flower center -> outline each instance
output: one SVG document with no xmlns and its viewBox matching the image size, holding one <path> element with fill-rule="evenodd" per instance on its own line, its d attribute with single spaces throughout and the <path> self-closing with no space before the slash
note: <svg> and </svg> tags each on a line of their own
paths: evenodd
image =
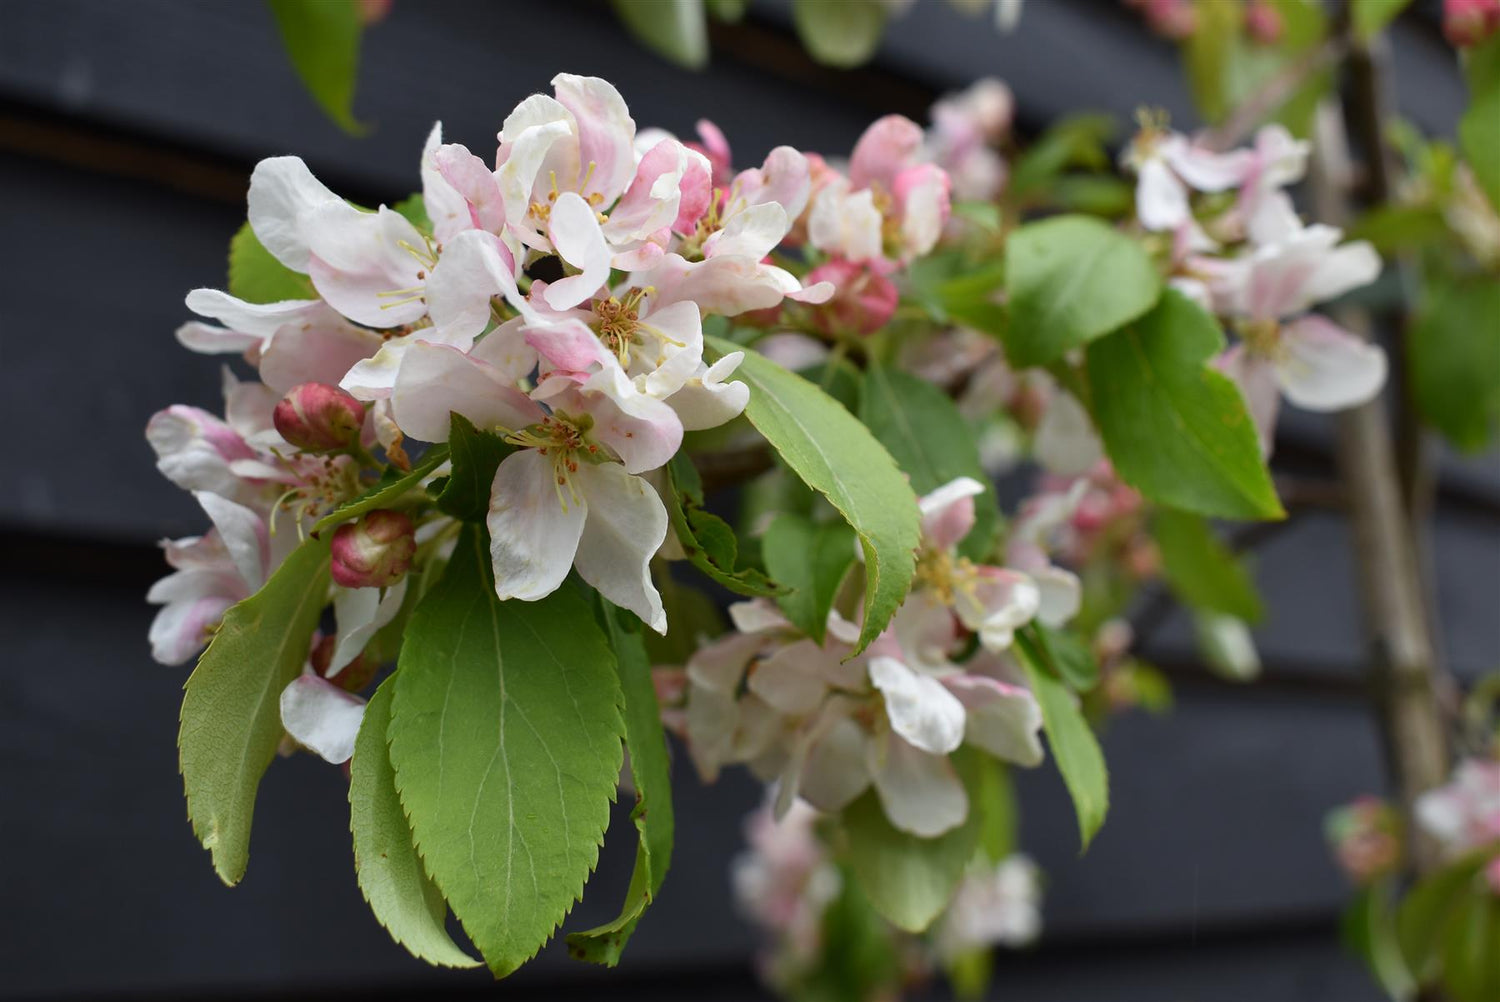
<svg viewBox="0 0 1500 1002">
<path fill-rule="evenodd" d="M 534 448 L 539 455 L 552 459 L 554 484 L 560 505 L 566 512 L 570 499 L 575 505 L 581 501 L 571 475 L 578 473 L 579 461 L 596 462 L 603 460 L 598 445 L 588 440 L 587 434 L 594 424 L 591 415 L 571 416 L 557 410 L 538 423 L 517 431 L 504 433 L 504 441 L 525 448 Z"/>
<path fill-rule="evenodd" d="M 1243 321 L 1237 326 L 1237 331 L 1251 353 L 1261 358 L 1274 359 L 1281 350 L 1281 330 L 1279 321 L 1267 318 Z"/>
<path fill-rule="evenodd" d="M 916 580 L 931 589 L 944 604 L 953 604 L 956 594 L 972 592 L 973 564 L 968 558 L 956 556 L 949 550 L 926 549 L 919 556 L 916 569 Z"/>
<path fill-rule="evenodd" d="M 596 321 L 592 327 L 598 338 L 619 360 L 622 366 L 628 369 L 630 362 L 630 351 L 632 346 L 641 344 L 639 313 L 640 304 L 647 290 L 633 289 L 622 300 L 613 296 L 604 300 L 596 300 L 593 305 Z"/>
<path fill-rule="evenodd" d="M 552 208 L 561 194 L 558 184 L 556 170 L 549 171 L 550 188 L 543 201 L 532 200 L 528 206 L 529 214 L 543 224 L 549 221 Z M 602 193 L 594 192 L 581 197 L 594 209 L 599 222 L 604 223 L 607 218 L 606 214 L 598 211 L 604 199 Z M 577 185 L 578 193 L 582 195 L 582 189 L 586 188 L 597 166 L 596 161 L 590 161 L 584 175 Z"/>
</svg>

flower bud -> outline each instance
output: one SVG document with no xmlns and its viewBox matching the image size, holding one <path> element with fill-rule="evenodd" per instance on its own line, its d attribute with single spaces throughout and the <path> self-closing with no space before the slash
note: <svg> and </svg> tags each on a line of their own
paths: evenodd
<svg viewBox="0 0 1500 1002">
<path fill-rule="evenodd" d="M 356 522 L 347 523 L 336 530 L 331 543 L 331 574 L 336 583 L 346 588 L 387 587 L 397 582 L 408 570 L 416 548 L 414 524 L 406 514 L 390 510 L 377 510 L 368 513 Z"/>
<path fill-rule="evenodd" d="M 1283 33 L 1284 23 L 1280 12 L 1267 0 L 1252 0 L 1245 13 L 1245 27 L 1252 40 L 1263 45 L 1272 45 L 1279 41 Z"/>
<path fill-rule="evenodd" d="M 377 665 L 362 652 L 330 676 L 327 673 L 337 646 L 337 637 L 331 634 L 321 637 L 314 645 L 310 654 L 310 662 L 318 676 L 349 692 L 360 692 L 374 676 Z"/>
<path fill-rule="evenodd" d="M 311 452 L 329 452 L 348 448 L 357 442 L 365 416 L 365 406 L 342 389 L 327 383 L 302 383 L 290 390 L 274 409 L 273 420 L 277 432 L 288 442 L 299 449 Z"/>
<path fill-rule="evenodd" d="M 1444 0 L 1443 11 L 1443 31 L 1449 42 L 1456 47 L 1471 47 L 1480 44 L 1500 27 L 1500 0 Z"/>
<path fill-rule="evenodd" d="M 806 285 L 828 280 L 836 288 L 830 300 L 814 308 L 813 322 L 820 331 L 831 336 L 842 333 L 867 335 L 883 327 L 895 312 L 899 299 L 899 291 L 888 278 L 864 264 L 859 264 L 840 258 L 835 258 L 816 268 L 807 276 Z"/>
</svg>

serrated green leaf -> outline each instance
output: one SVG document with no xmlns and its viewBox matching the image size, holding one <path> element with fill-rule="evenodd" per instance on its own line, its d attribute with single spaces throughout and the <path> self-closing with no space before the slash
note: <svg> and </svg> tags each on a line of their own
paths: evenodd
<svg viewBox="0 0 1500 1002">
<path fill-rule="evenodd" d="M 1437 279 L 1427 288 L 1417 321 L 1410 329 L 1407 342 L 1412 395 L 1423 417 L 1441 431 L 1456 448 L 1477 453 L 1491 440 L 1500 417 L 1500 282 L 1488 278 L 1460 282 Z"/>
<path fill-rule="evenodd" d="M 319 520 L 314 526 L 312 533 L 318 535 L 343 522 L 379 508 L 389 507 L 397 502 L 448 459 L 449 450 L 446 444 L 438 444 L 429 448 L 412 470 L 396 478 L 377 484 L 360 496 L 342 505 Z"/>
<path fill-rule="evenodd" d="M 574 588 L 562 588 L 538 602 L 500 602 L 495 594 L 483 527 L 471 523 L 464 528 L 442 581 L 427 595 L 412 617 L 399 661 L 388 737 L 397 786 L 425 866 L 495 976 L 504 977 L 536 953 L 566 916 L 596 863 L 622 763 L 622 698 L 614 660 L 586 599 Z"/>
<path fill-rule="evenodd" d="M 671 62 L 689 69 L 701 69 L 708 64 L 709 50 L 703 0 L 611 0 L 614 9 L 621 22 L 642 45 Z"/>
<path fill-rule="evenodd" d="M 309 300 L 319 298 L 308 277 L 292 271 L 270 254 L 255 235 L 248 222 L 243 223 L 230 242 L 228 262 L 228 290 L 230 294 L 249 303 L 262 304 L 290 300 Z"/>
<path fill-rule="evenodd" d="M 1010 320 L 1005 343 L 1008 357 L 1018 366 L 1042 366 L 1060 359 L 1066 351 L 1099 338 L 1147 312 L 1161 293 L 1161 280 L 1152 261 L 1137 241 L 1088 216 L 1058 216 L 1020 227 L 1009 237 L 1006 247 L 1006 285 L 1009 296 Z"/>
<path fill-rule="evenodd" d="M 1379 34 L 1410 4 L 1411 0 L 1357 0 L 1349 5 L 1351 23 L 1357 36 L 1361 39 L 1367 41 Z"/>
<path fill-rule="evenodd" d="M 1496 35 L 1480 46 L 1470 51 L 1465 60 L 1465 74 L 1470 96 L 1469 105 L 1459 123 L 1460 146 L 1480 186 L 1496 210 L 1500 212 L 1500 35 Z"/>
<path fill-rule="evenodd" d="M 738 540 L 732 528 L 718 516 L 704 509 L 701 483 L 696 470 L 685 454 L 679 452 L 668 464 L 669 489 L 665 500 L 670 524 L 688 560 L 713 580 L 738 594 L 753 596 L 773 596 L 783 591 L 782 586 L 754 567 L 738 568 Z"/>
<path fill-rule="evenodd" d="M 484 520 L 488 512 L 493 481 L 499 464 L 516 449 L 498 435 L 476 429 L 474 425 L 455 411 L 450 416 L 449 453 L 453 463 L 452 473 L 437 500 L 438 509 L 455 518 L 468 521 Z"/>
<path fill-rule="evenodd" d="M 627 615 L 605 604 L 602 609 L 605 628 L 615 655 L 625 702 L 625 732 L 632 777 L 638 799 L 631 815 L 640 839 L 632 877 L 620 915 L 611 922 L 586 931 L 568 934 L 569 953 L 582 960 L 616 966 L 626 943 L 644 911 L 660 890 L 672 856 L 674 837 L 674 815 L 670 784 L 670 761 L 640 624 L 630 616 L 630 629 L 621 623 Z"/>
<path fill-rule="evenodd" d="M 843 827 L 847 837 L 846 860 L 870 902 L 879 913 L 899 928 L 914 934 L 925 930 L 947 905 L 975 850 L 979 833 L 979 820 L 972 810 L 963 824 L 935 838 L 920 838 L 892 827 L 876 793 L 871 789 L 843 811 Z"/>
<path fill-rule="evenodd" d="M 252 815 L 258 785 L 284 735 L 279 708 L 280 692 L 301 673 L 329 590 L 329 541 L 309 538 L 293 551 L 256 594 L 232 606 L 187 682 L 180 716 L 179 757 L 189 815 L 196 836 L 211 853 L 214 868 L 224 882 L 233 885 L 243 877 L 247 864 Z"/>
<path fill-rule="evenodd" d="M 972 748 L 961 748 L 958 754 L 971 755 L 969 774 L 972 778 L 970 789 L 970 810 L 978 815 L 980 829 L 978 843 L 986 860 L 993 864 L 999 863 L 1014 852 L 1017 845 L 1018 811 L 1013 783 L 1007 766 L 993 757 Z"/>
<path fill-rule="evenodd" d="M 872 364 L 866 371 L 861 396 L 860 419 L 906 473 L 916 494 L 924 495 L 960 477 L 968 477 L 989 486 L 989 477 L 982 465 L 975 435 L 950 398 L 934 385 L 913 375 Z M 975 524 L 960 546 L 962 554 L 981 561 L 989 556 L 999 529 L 1000 515 L 994 487 L 987 486 L 986 492 L 973 498 Z"/>
<path fill-rule="evenodd" d="M 886 25 L 887 6 L 879 0 L 793 0 L 792 12 L 794 26 L 803 44 L 815 60 L 835 67 L 850 68 L 867 62 L 877 51 Z"/>
<path fill-rule="evenodd" d="M 1047 667 L 1073 690 L 1080 693 L 1092 690 L 1099 682 L 1100 668 L 1088 644 L 1076 634 L 1067 630 L 1050 628 L 1038 620 L 1023 628 Z"/>
<path fill-rule="evenodd" d="M 791 623 L 820 645 L 824 640 L 828 616 L 840 585 L 855 559 L 855 534 L 844 522 L 816 523 L 796 513 L 782 513 L 774 519 L 763 537 L 761 551 L 769 574 L 788 589 L 776 599 Z"/>
<path fill-rule="evenodd" d="M 1394 889 L 1389 882 L 1378 882 L 1359 889 L 1343 914 L 1341 926 L 1342 936 L 1346 946 L 1361 957 L 1384 991 L 1392 998 L 1403 1002 L 1415 994 L 1417 986 L 1401 955 L 1395 932 Z"/>
<path fill-rule="evenodd" d="M 268 0 L 289 58 L 308 91 L 324 112 L 350 135 L 362 135 L 369 128 L 355 119 L 352 111 L 363 26 L 358 0 Z"/>
<path fill-rule="evenodd" d="M 1470 852 L 1420 880 L 1407 894 L 1397 911 L 1397 934 L 1402 954 L 1408 967 L 1418 980 L 1425 983 L 1435 977 L 1441 968 L 1445 947 L 1469 889 L 1483 879 L 1480 870 L 1500 852 L 1500 841 Z"/>
<path fill-rule="evenodd" d="M 734 375 L 752 389 L 745 413 L 750 421 L 802 481 L 823 495 L 855 530 L 864 551 L 867 580 L 863 624 L 856 654 L 881 633 L 908 592 L 915 572 L 915 552 L 920 540 L 920 515 L 912 489 L 885 448 L 844 408 L 813 385 L 750 349 Z M 740 348 L 717 338 L 707 340 L 708 352 L 716 358 Z"/>
<path fill-rule="evenodd" d="M 1157 509 L 1152 521 L 1152 532 L 1162 558 L 1164 573 L 1173 592 L 1186 606 L 1229 615 L 1251 623 L 1259 622 L 1263 615 L 1263 608 L 1253 580 L 1238 558 L 1214 533 L 1205 520 L 1199 516 L 1169 508 Z"/>
<path fill-rule="evenodd" d="M 362 721 L 350 765 L 349 799 L 355 864 L 359 887 L 377 920 L 396 941 L 415 956 L 437 966 L 473 967 L 479 964 L 454 943 L 444 927 L 448 908 L 441 893 L 427 874 L 414 845 L 411 830 L 400 802 L 386 742 L 395 679 L 389 677 L 370 698 Z"/>
<path fill-rule="evenodd" d="M 1122 479 L 1151 499 L 1170 506 L 1212 516 L 1239 519 L 1264 519 L 1285 517 L 1260 451 L 1253 424 L 1240 392 L 1227 377 L 1205 364 L 1224 346 L 1223 334 L 1213 318 L 1175 290 L 1167 290 L 1156 307 L 1144 316 L 1088 347 L 1087 365 L 1094 415 L 1110 458 Z"/>
<path fill-rule="evenodd" d="M 1035 649 L 1022 633 L 1018 635 L 1017 651 L 1042 712 L 1043 725 L 1052 755 L 1072 799 L 1078 820 L 1083 852 L 1105 822 L 1109 804 L 1107 769 L 1102 751 L 1073 694 L 1059 677 L 1043 666 Z"/>
</svg>

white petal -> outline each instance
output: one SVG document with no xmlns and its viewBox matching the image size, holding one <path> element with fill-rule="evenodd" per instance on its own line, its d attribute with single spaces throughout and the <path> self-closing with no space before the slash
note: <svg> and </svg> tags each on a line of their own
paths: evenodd
<svg viewBox="0 0 1500 1002">
<path fill-rule="evenodd" d="M 294 271 L 305 274 L 308 270 L 309 256 L 306 222 L 311 213 L 324 205 L 342 201 L 314 177 L 303 161 L 298 157 L 284 156 L 262 160 L 253 171 L 247 198 L 249 223 L 258 240 L 279 261 Z"/>
<path fill-rule="evenodd" d="M 666 536 L 668 520 L 664 505 L 654 489 L 641 478 L 628 473 L 616 463 L 581 464 L 574 476 L 581 496 L 587 498 L 587 518 L 577 550 L 576 565 L 580 576 L 610 601 L 635 613 L 641 620 L 662 635 L 667 632 L 667 621 L 660 596 L 650 578 L 650 560 Z"/>
<path fill-rule="evenodd" d="M 1282 327 L 1281 352 L 1276 360 L 1276 372 L 1279 384 L 1291 402 L 1305 409 L 1317 411 L 1336 411 L 1362 404 L 1377 395 L 1385 382 L 1387 363 L 1384 351 L 1319 316 L 1309 315 Z"/>
<path fill-rule="evenodd" d="M 704 243 L 704 257 L 713 257 L 721 254 L 744 256 L 760 261 L 780 243 L 790 226 L 785 209 L 777 202 L 767 202 L 747 207 L 729 217 L 720 231 L 714 234 Z"/>
<path fill-rule="evenodd" d="M 589 509 L 581 491 L 575 496 L 566 485 L 557 485 L 552 460 L 528 448 L 510 455 L 500 465 L 493 480 L 490 507 L 486 522 L 491 536 L 491 554 L 497 593 L 502 600 L 514 598 L 531 601 L 546 597 L 559 587 L 572 567 Z"/>
<path fill-rule="evenodd" d="M 717 427 L 733 419 L 743 412 L 749 398 L 749 386 L 741 381 L 727 381 L 744 357 L 744 353 L 737 351 L 727 354 L 686 381 L 678 391 L 668 398 L 667 402 L 676 413 L 684 429 L 690 431 Z"/>
<path fill-rule="evenodd" d="M 1104 450 L 1087 411 L 1071 393 L 1058 389 L 1049 402 L 1037 427 L 1034 440 L 1034 450 L 1037 458 L 1048 471 L 1065 476 L 1079 476 L 1091 470 L 1104 457 Z"/>
<path fill-rule="evenodd" d="M 884 741 L 871 741 L 867 746 L 867 762 L 878 794 L 888 818 L 895 827 L 919 837 L 933 838 L 962 824 L 968 813 L 968 797 L 948 757 L 924 752 L 894 735 L 888 735 Z"/>
<path fill-rule="evenodd" d="M 185 300 L 186 306 L 196 314 L 214 319 L 232 331 L 253 335 L 258 339 L 268 338 L 287 325 L 324 321 L 336 318 L 336 314 L 319 300 L 288 300 L 265 304 L 249 303 L 216 289 L 198 288 L 188 293 Z"/>
<path fill-rule="evenodd" d="M 302 382 L 317 382 L 338 385 L 356 364 L 376 354 L 384 344 L 378 334 L 353 325 L 334 315 L 324 322 L 309 322 L 285 326 L 267 343 L 260 356 L 259 372 L 266 385 L 283 394 Z"/>
<path fill-rule="evenodd" d="M 280 713 L 283 726 L 295 740 L 331 763 L 340 764 L 351 758 L 365 707 L 365 701 L 312 674 L 304 674 L 291 682 L 283 691 L 280 698 Z"/>
<path fill-rule="evenodd" d="M 357 323 L 376 328 L 390 328 L 417 321 L 428 313 L 422 297 L 426 276 L 433 265 L 415 255 L 425 252 L 425 240 L 412 223 L 400 214 L 382 205 L 375 213 L 363 212 L 341 201 L 320 207 L 309 216 L 309 274 L 318 292 L 330 306 Z"/>
<path fill-rule="evenodd" d="M 1029 575 L 1039 590 L 1040 600 L 1037 617 L 1043 624 L 1054 628 L 1063 626 L 1077 614 L 1081 607 L 1081 582 L 1077 575 L 1064 568 L 1050 565 L 1030 571 Z"/>
<path fill-rule="evenodd" d="M 866 748 L 869 738 L 856 722 L 844 715 L 836 719 L 810 747 L 800 776 L 799 795 L 819 809 L 832 812 L 841 810 L 866 790 L 871 782 L 866 759 Z"/>
<path fill-rule="evenodd" d="M 405 351 L 391 396 L 392 415 L 403 433 L 427 442 L 447 442 L 451 413 L 456 412 L 469 419 L 477 428 L 517 430 L 542 420 L 543 412 L 501 372 L 452 347 L 416 342 Z"/>
<path fill-rule="evenodd" d="M 513 270 L 515 257 L 497 236 L 479 230 L 466 230 L 450 240 L 426 283 L 427 306 L 435 328 L 442 339 L 465 349 L 488 327 L 492 314 L 491 299 L 500 294 L 525 316 L 533 313 L 517 288 Z"/>
<path fill-rule="evenodd" d="M 1379 276 L 1382 267 L 1380 257 L 1371 244 L 1364 241 L 1356 241 L 1341 245 L 1331 251 L 1318 265 L 1304 287 L 1305 307 L 1330 301 L 1354 289 L 1370 284 Z"/>
<path fill-rule="evenodd" d="M 1175 230 L 1191 217 L 1187 193 L 1184 186 L 1160 158 L 1150 158 L 1140 165 L 1137 187 L 1137 212 L 1142 225 L 1151 230 Z"/>
<path fill-rule="evenodd" d="M 943 683 L 951 688 L 966 710 L 965 741 L 1004 760 L 1027 766 L 1038 765 L 1044 756 L 1038 735 L 1043 723 L 1039 706 L 1032 693 L 1021 687 L 1008 685 L 986 676 L 966 674 L 945 677 Z"/>
<path fill-rule="evenodd" d="M 802 640 L 779 649 L 756 665 L 749 675 L 749 689 L 774 708 L 783 713 L 794 716 L 809 713 L 820 704 L 827 690 L 820 669 L 823 658 L 821 649 L 812 640 Z"/>
<path fill-rule="evenodd" d="M 263 584 L 269 572 L 265 523 L 257 513 L 250 509 L 213 493 L 198 491 L 193 494 L 213 522 L 236 568 L 252 590 Z"/>
<path fill-rule="evenodd" d="M 336 646 L 325 675 L 331 677 L 357 657 L 377 632 L 391 621 L 399 610 L 404 599 L 409 578 L 405 577 L 382 593 L 380 588 L 336 589 L 333 602 L 337 632 Z"/>
<path fill-rule="evenodd" d="M 551 208 L 548 233 L 555 249 L 563 260 L 581 270 L 580 274 L 570 276 L 549 284 L 543 294 L 546 301 L 554 310 L 572 309 L 596 294 L 609 278 L 611 254 L 593 207 L 575 192 L 564 192 Z"/>
<path fill-rule="evenodd" d="M 942 756 L 956 749 L 963 740 L 965 711 L 959 700 L 935 678 L 915 671 L 892 657 L 873 657 L 868 666 L 871 683 L 884 694 L 886 708 L 893 730 L 918 748 Z"/>
</svg>

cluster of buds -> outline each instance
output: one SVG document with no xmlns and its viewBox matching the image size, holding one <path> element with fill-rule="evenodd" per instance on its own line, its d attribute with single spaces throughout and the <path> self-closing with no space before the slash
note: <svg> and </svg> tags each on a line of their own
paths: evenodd
<svg viewBox="0 0 1500 1002">
<path fill-rule="evenodd" d="M 1377 796 L 1362 796 L 1348 804 L 1330 812 L 1324 821 L 1325 834 L 1340 867 L 1354 884 L 1365 886 L 1398 871 L 1403 850 L 1403 836 L 1399 816 L 1393 807 Z"/>
</svg>

